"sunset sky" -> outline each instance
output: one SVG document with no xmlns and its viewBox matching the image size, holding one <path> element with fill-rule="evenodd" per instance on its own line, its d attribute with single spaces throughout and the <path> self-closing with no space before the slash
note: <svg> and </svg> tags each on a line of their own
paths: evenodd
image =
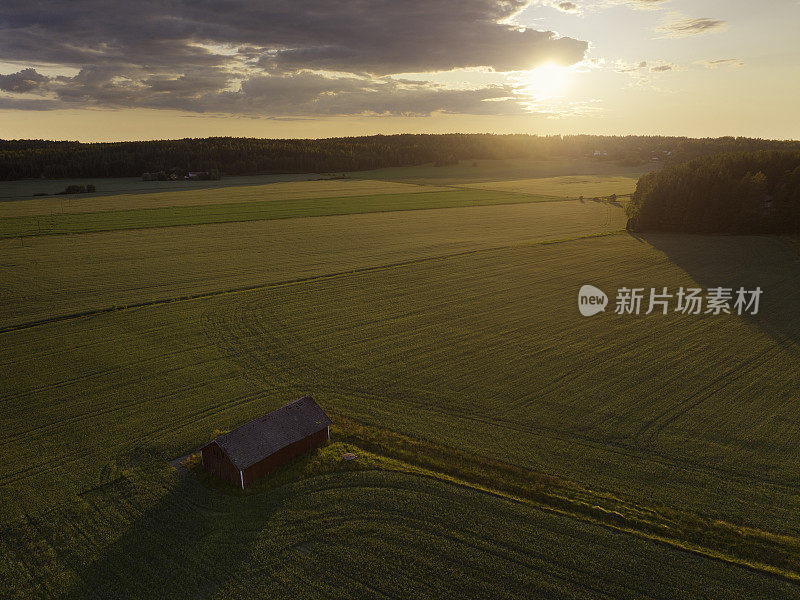
<svg viewBox="0 0 800 600">
<path fill-rule="evenodd" d="M 38 138 L 95 141 L 213 136 L 316 137 L 405 132 L 443 132 L 649 134 L 704 136 L 739 135 L 785 139 L 800 138 L 800 53 L 798 0 L 573 0 L 404 0 L 152 1 L 126 2 L 53 0 L 40 2 L 6 1 L 0 7 L 0 138 Z"/>
</svg>

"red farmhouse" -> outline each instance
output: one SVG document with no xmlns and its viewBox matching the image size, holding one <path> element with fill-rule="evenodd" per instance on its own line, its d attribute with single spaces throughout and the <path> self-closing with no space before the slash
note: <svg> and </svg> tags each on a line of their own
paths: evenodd
<svg viewBox="0 0 800 600">
<path fill-rule="evenodd" d="M 243 489 L 293 458 L 320 445 L 329 439 L 329 427 L 331 420 L 311 396 L 305 396 L 216 438 L 201 449 L 202 462 L 205 469 Z"/>
</svg>

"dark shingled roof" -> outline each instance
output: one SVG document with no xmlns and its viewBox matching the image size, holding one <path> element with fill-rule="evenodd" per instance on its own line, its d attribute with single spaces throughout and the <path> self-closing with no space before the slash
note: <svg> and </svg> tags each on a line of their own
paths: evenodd
<svg viewBox="0 0 800 600">
<path fill-rule="evenodd" d="M 263 416 L 255 419 L 219 437 L 214 440 L 222 449 L 239 470 L 243 470 L 288 445 L 326 428 L 331 424 L 331 420 L 311 396 L 305 396 Z"/>
</svg>

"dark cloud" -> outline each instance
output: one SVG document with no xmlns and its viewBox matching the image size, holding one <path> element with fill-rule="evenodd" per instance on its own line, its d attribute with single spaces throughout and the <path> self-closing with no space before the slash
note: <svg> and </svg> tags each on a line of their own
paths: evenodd
<svg viewBox="0 0 800 600">
<path fill-rule="evenodd" d="M 55 103 L 95 106 L 160 106 L 189 110 L 226 109 L 259 113 L 257 102 L 263 102 L 263 115 L 283 108 L 268 90 L 279 89 L 284 98 L 301 97 L 295 104 L 306 115 L 314 112 L 348 114 L 360 106 L 366 112 L 401 114 L 445 110 L 509 110 L 505 102 L 482 102 L 499 94 L 496 86 L 475 90 L 451 90 L 430 84 L 389 83 L 385 76 L 409 72 L 428 72 L 470 67 L 487 67 L 500 71 L 525 70 L 547 62 L 568 65 L 581 61 L 588 47 L 586 42 L 507 24 L 510 19 L 528 5 L 527 0 L 345 0 L 337 2 L 326 0 L 189 0 L 128 2 L 99 0 L 25 2 L 9 0 L 0 7 L 0 60 L 22 64 L 51 64 L 80 70 L 74 77 L 47 78 L 30 68 L 0 78 L 1 91 L 44 93 Z M 323 77 L 308 70 L 345 74 L 349 77 Z M 317 95 L 310 105 L 304 100 L 311 90 Z"/>
<path fill-rule="evenodd" d="M 665 37 L 684 37 L 702 34 L 720 30 L 726 26 L 726 22 L 722 20 L 709 18 L 682 18 L 658 27 L 658 31 L 664 34 Z"/>
<path fill-rule="evenodd" d="M 476 114 L 521 114 L 525 112 L 515 97 L 513 87 L 506 85 L 494 85 L 471 89 L 453 89 L 423 81 L 399 80 L 387 77 L 381 78 L 348 76 L 330 77 L 306 71 L 292 74 L 264 74 L 243 80 L 238 90 L 220 89 L 222 81 L 212 76 L 183 76 L 171 79 L 156 77 L 137 81 L 118 77 L 99 69 L 84 69 L 74 77 L 47 78 L 42 88 L 50 95 L 49 100 L 0 98 L 0 107 L 40 110 L 70 107 L 153 108 L 183 110 L 201 113 L 218 113 L 273 116 L 278 117 L 324 115 L 428 115 L 435 112 Z"/>
<path fill-rule="evenodd" d="M 48 81 L 48 78 L 40 74 L 34 68 L 27 68 L 18 72 L 6 75 L 0 75 L 0 90 L 8 92 L 19 93 L 26 93 L 35 91 Z"/>
<path fill-rule="evenodd" d="M 564 12 L 578 12 L 578 6 L 572 2 L 567 1 L 565 2 L 559 2 L 555 7 Z"/>
</svg>

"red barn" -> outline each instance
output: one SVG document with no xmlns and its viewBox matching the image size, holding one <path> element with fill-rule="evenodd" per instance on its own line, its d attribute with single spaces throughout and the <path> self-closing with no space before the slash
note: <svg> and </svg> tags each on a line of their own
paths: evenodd
<svg viewBox="0 0 800 600">
<path fill-rule="evenodd" d="M 202 463 L 205 469 L 243 489 L 293 458 L 307 452 L 328 440 L 331 420 L 311 396 L 305 396 L 261 417 L 255 419 L 215 439 L 201 449 Z"/>
</svg>

